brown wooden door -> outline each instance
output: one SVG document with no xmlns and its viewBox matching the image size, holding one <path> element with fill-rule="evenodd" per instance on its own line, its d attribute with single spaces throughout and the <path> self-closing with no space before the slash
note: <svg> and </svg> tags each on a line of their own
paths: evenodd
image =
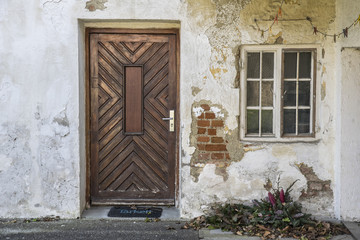
<svg viewBox="0 0 360 240">
<path fill-rule="evenodd" d="M 91 113 L 90 122 L 91 174 L 90 179 L 91 198 L 92 204 L 174 204 L 175 195 L 176 141 L 176 129 L 173 133 L 169 131 L 169 122 L 162 118 L 168 118 L 170 109 L 176 111 L 177 97 L 176 34 L 140 33 L 90 33 L 90 105 Z"/>
</svg>

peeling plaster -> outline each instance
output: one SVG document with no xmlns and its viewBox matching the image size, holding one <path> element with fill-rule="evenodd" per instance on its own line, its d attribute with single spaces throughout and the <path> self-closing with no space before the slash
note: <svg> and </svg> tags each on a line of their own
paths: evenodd
<svg viewBox="0 0 360 240">
<path fill-rule="evenodd" d="M 103 10 L 107 9 L 106 8 L 105 3 L 109 0 L 91 0 L 86 2 L 86 7 L 84 7 L 90 11 Z"/>
<path fill-rule="evenodd" d="M 202 89 L 201 89 L 198 87 L 191 86 L 193 87 L 191 87 L 192 91 L 192 95 L 195 96 L 199 93 Z"/>
<path fill-rule="evenodd" d="M 323 102 L 326 96 L 326 83 L 324 80 L 321 84 L 321 99 Z"/>
<path fill-rule="evenodd" d="M 182 217 L 194 217 L 203 213 L 213 202 L 244 202 L 263 197 L 266 193 L 262 187 L 268 177 L 274 182 L 280 173 L 283 186 L 299 178 L 292 193 L 298 199 L 302 190 L 307 191 L 309 180 L 296 168 L 296 163 L 301 162 L 312 168 L 317 178 L 333 182 L 338 170 L 334 166 L 335 151 L 337 144 L 336 125 L 339 121 L 337 93 L 341 59 L 338 55 L 342 46 L 357 46 L 356 30 L 346 39 L 339 39 L 335 45 L 332 39 L 313 34 L 308 21 L 280 21 L 262 39 L 253 18 L 259 19 L 259 27 L 266 29 L 281 1 L 265 0 L 204 0 L 162 1 L 120 1 L 93 0 L 85 2 L 79 1 L 44 0 L 40 2 L 6 1 L 0 7 L 0 30 L 9 33 L 0 40 L 0 57 L 8 61 L 0 63 L 0 104 L 5 116 L 0 119 L 0 181 L 4 183 L 0 189 L 1 195 L 6 197 L 0 204 L 0 216 L 34 217 L 54 214 L 72 218 L 80 216 L 79 192 L 85 191 L 79 185 L 80 168 L 79 145 L 83 144 L 79 138 L 79 112 L 85 107 L 78 103 L 84 89 L 79 88 L 79 72 L 82 68 L 78 50 L 81 34 L 77 19 L 96 22 L 98 26 L 152 28 L 158 21 L 168 25 L 176 21 L 179 28 L 181 23 L 180 91 L 181 139 L 179 143 L 181 151 L 180 167 L 181 179 L 179 204 Z M 239 139 L 239 119 L 240 53 L 239 48 L 244 44 L 317 44 L 323 49 L 317 72 L 316 131 L 319 141 L 315 143 L 242 143 Z M 194 162 L 196 154 L 196 134 L 193 125 L 194 120 L 204 112 L 198 107 L 203 103 L 209 104 L 216 118 L 224 120 L 224 126 L 219 128 L 218 137 L 223 137 L 230 157 L 227 162 Z M 336 3 L 352 8 L 341 15 L 339 24 L 334 24 L 336 5 L 334 0 L 305 1 L 295 0 L 286 0 L 283 6 L 283 19 L 303 18 L 310 16 L 320 31 L 335 32 L 338 26 L 343 26 L 355 14 L 346 14 L 351 11 L 359 12 L 355 4 Z M 333 214 L 334 200 L 322 192 L 313 199 L 302 198 L 304 208 L 309 212 L 326 216 Z M 142 20 L 132 26 L 128 23 L 128 19 Z M 114 25 L 105 25 L 110 19 Z"/>
</svg>

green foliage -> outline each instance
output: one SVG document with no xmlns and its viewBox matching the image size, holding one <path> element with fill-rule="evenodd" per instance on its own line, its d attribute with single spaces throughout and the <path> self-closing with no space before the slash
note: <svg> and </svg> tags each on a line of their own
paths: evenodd
<svg viewBox="0 0 360 240">
<path fill-rule="evenodd" d="M 300 211 L 302 207 L 300 203 L 296 202 L 291 198 L 290 193 L 294 185 L 298 180 L 294 181 L 284 192 L 284 199 L 285 200 L 281 201 L 281 192 L 283 191 L 279 186 L 279 181 L 278 179 L 277 188 L 272 190 L 272 192 L 269 192 L 269 196 L 272 195 L 274 200 L 272 202 L 267 198 L 260 201 L 254 200 L 253 202 L 252 213 L 253 217 L 250 223 L 255 224 L 270 225 L 275 228 L 284 228 L 287 226 L 297 227 L 306 224 L 310 224 L 315 223 L 310 219 L 311 215 L 309 214 L 305 214 Z"/>
<path fill-rule="evenodd" d="M 206 217 L 203 220 L 208 228 L 219 228 L 228 231 L 233 231 L 241 226 L 254 225 L 252 226 L 261 225 L 268 226 L 272 228 L 278 228 L 282 229 L 288 226 L 295 227 L 303 226 L 305 224 L 314 224 L 314 222 L 310 220 L 311 215 L 302 213 L 301 210 L 301 204 L 294 201 L 293 200 L 290 195 L 292 188 L 297 181 L 296 179 L 284 192 L 280 187 L 278 182 L 276 189 L 272 188 L 272 190 L 269 194 L 270 200 L 267 198 L 259 200 L 253 200 L 252 206 L 247 206 L 243 204 L 226 204 L 220 207 L 216 206 L 214 214 Z M 200 226 L 202 224 L 195 224 Z"/>
<path fill-rule="evenodd" d="M 310 219 L 310 214 L 302 213 L 300 203 L 294 201 L 290 195 L 292 188 L 297 181 L 294 181 L 285 191 L 279 187 L 279 178 L 275 189 L 269 179 L 264 187 L 269 191 L 267 198 L 259 200 L 253 200 L 253 204 L 249 206 L 242 204 L 231 204 L 217 205 L 213 206 L 213 214 L 206 216 L 200 216 L 185 224 L 184 228 L 191 228 L 198 229 L 202 228 L 215 229 L 221 229 L 225 231 L 231 231 L 238 235 L 246 235 L 263 237 L 261 239 L 272 239 L 284 237 L 290 237 L 304 240 L 327 239 L 334 235 L 345 234 L 349 234 L 348 230 L 342 225 L 336 225 L 325 222 L 315 222 Z"/>
</svg>

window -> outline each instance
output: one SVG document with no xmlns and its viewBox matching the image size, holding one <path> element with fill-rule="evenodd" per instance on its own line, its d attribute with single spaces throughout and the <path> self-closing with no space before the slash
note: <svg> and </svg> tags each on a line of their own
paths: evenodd
<svg viewBox="0 0 360 240">
<path fill-rule="evenodd" d="M 290 48 L 274 46 L 245 46 L 242 50 L 242 59 L 241 104 L 242 108 L 241 115 L 241 137 L 244 139 L 257 139 L 273 141 L 273 140 L 284 139 L 297 141 L 301 137 L 305 138 L 314 137 L 315 109 L 315 79 L 316 49 L 294 48 Z"/>
</svg>

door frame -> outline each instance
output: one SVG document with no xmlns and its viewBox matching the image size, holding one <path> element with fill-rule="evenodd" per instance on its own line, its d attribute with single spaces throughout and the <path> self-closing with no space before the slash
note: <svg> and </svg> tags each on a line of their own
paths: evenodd
<svg viewBox="0 0 360 240">
<path fill-rule="evenodd" d="M 161 35 L 168 34 L 175 35 L 176 47 L 175 51 L 176 71 L 176 93 L 177 95 L 176 100 L 175 127 L 176 131 L 175 154 L 175 197 L 174 201 L 177 208 L 179 204 L 179 172 L 180 168 L 179 159 L 180 155 L 179 153 L 180 131 L 180 31 L 178 28 L 164 29 L 139 29 L 117 28 L 97 28 L 87 27 L 85 30 L 85 112 L 85 118 L 86 127 L 85 125 L 86 153 L 86 181 L 85 196 L 86 206 L 91 207 L 91 187 L 90 189 L 91 180 L 90 161 L 91 157 L 90 130 L 91 132 L 90 119 L 91 119 L 90 92 L 91 88 L 90 83 L 90 34 L 94 33 L 123 34 L 157 34 Z M 130 204 L 125 202 L 123 203 L 119 203 L 119 205 L 128 205 Z"/>
</svg>

